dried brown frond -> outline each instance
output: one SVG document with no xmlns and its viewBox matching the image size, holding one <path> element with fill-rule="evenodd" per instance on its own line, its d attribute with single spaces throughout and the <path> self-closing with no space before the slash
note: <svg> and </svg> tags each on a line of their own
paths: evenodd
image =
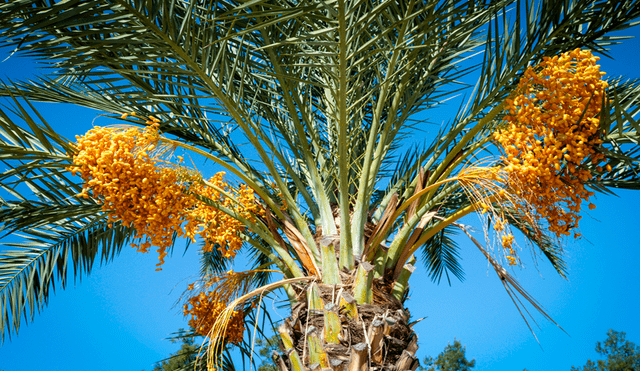
<svg viewBox="0 0 640 371">
<path fill-rule="evenodd" d="M 456 224 L 471 240 L 479 249 L 487 259 L 500 279 L 510 298 L 518 310 L 521 316 L 536 339 L 539 343 L 538 339 L 523 311 L 524 310 L 531 320 L 537 325 L 535 320 L 518 295 L 518 294 L 531 305 L 549 321 L 559 327 L 562 331 L 566 333 L 559 324 L 554 321 L 537 300 L 530 295 L 519 283 L 515 278 L 508 273 L 505 268 L 500 265 L 482 246 L 469 232 L 463 225 Z"/>
</svg>

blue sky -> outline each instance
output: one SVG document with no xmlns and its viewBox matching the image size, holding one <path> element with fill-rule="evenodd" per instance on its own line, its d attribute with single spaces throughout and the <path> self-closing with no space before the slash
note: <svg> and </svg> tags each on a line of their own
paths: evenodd
<svg viewBox="0 0 640 371">
<path fill-rule="evenodd" d="M 456 337 L 466 346 L 468 358 L 476 358 L 476 370 L 517 371 L 569 370 L 572 365 L 578 366 L 595 357 L 594 342 L 604 339 L 609 328 L 627 332 L 627 338 L 640 344 L 640 271 L 637 267 L 640 257 L 640 227 L 637 216 L 640 209 L 640 192 L 618 191 L 617 197 L 598 195 L 595 201 L 597 209 L 584 214 L 581 223 L 582 240 L 566 242 L 566 261 L 569 268 L 568 280 L 561 279 L 542 258 L 536 267 L 532 259 L 525 259 L 526 269 L 517 268 L 512 272 L 528 292 L 539 301 L 566 333 L 540 316 L 533 314 L 539 326 L 533 326 L 540 343 L 536 342 L 497 278 L 479 251 L 463 237 L 459 236 L 466 279 L 462 282 L 434 284 L 426 276 L 422 264 L 412 278 L 411 299 L 406 303 L 414 318 L 428 317 L 415 326 L 420 338 L 419 356 L 436 355 Z M 0 370 L 8 371 L 151 370 L 153 363 L 179 348 L 165 339 L 186 323 L 176 302 L 186 286 L 196 276 L 199 266 L 195 249 L 169 257 L 161 272 L 154 272 L 157 257 L 153 254 L 141 254 L 126 248 L 114 262 L 100 267 L 65 290 L 58 288 L 43 312 L 0 346 Z M 69 105 L 38 105 L 47 121 L 69 138 L 83 133 L 93 125 L 110 124 L 94 110 L 72 109 Z M 623 75 L 640 79 L 637 59 L 640 41 L 637 37 L 613 48 L 614 61 L 604 58 L 599 63 L 609 76 Z M 0 64 L 0 77 L 29 77 L 35 72 L 30 61 L 14 56 Z M 275 319 L 285 317 L 288 313 L 281 311 L 272 313 Z M 640 28 L 625 33 L 640 35 Z M 465 223 L 476 223 L 472 216 Z"/>
</svg>

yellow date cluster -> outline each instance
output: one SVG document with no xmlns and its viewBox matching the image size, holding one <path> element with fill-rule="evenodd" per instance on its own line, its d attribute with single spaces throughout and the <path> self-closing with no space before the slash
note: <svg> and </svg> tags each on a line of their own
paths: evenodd
<svg viewBox="0 0 640 371">
<path fill-rule="evenodd" d="M 183 312 L 185 316 L 191 315 L 189 322 L 189 326 L 193 328 L 200 334 L 204 336 L 208 336 L 216 320 L 227 306 L 227 301 L 220 298 L 219 292 L 213 291 L 202 292 L 190 298 L 184 306 Z M 243 340 L 244 324 L 244 313 L 240 310 L 234 310 L 228 323 L 224 337 L 225 342 L 238 344 Z"/>
<path fill-rule="evenodd" d="M 152 245 L 158 247 L 160 266 L 164 263 L 167 248 L 172 245 L 174 235 L 187 237 L 194 240 L 197 234 L 205 239 L 205 252 L 217 246 L 226 257 L 234 257 L 243 242 L 238 233 L 245 229 L 242 223 L 203 200 L 208 200 L 217 205 L 223 205 L 229 210 L 249 220 L 254 220 L 254 214 L 259 215 L 262 209 L 256 201 L 253 191 L 242 185 L 236 192 L 223 179 L 224 173 L 218 173 L 208 183 L 197 173 L 175 165 L 161 159 L 166 152 L 159 144 L 160 137 L 157 122 L 143 129 L 131 127 L 95 127 L 81 137 L 77 137 L 76 150 L 73 157 L 74 165 L 68 169 L 74 174 L 79 173 L 84 181 L 82 195 L 87 198 L 92 197 L 101 203 L 110 220 L 110 226 L 117 221 L 136 230 L 136 238 L 143 242 L 131 245 L 139 250 L 146 253 Z"/>
<path fill-rule="evenodd" d="M 207 242 L 204 247 L 204 252 L 210 252 L 216 245 L 225 258 L 233 258 L 242 245 L 243 239 L 239 236 L 238 231 L 244 231 L 245 225 L 239 220 L 221 211 L 215 207 L 209 206 L 202 202 L 198 202 L 197 206 L 190 210 L 186 219 L 189 223 L 184 226 L 185 234 L 188 238 L 194 239 L 197 234 L 203 237 Z M 220 172 L 206 182 L 198 182 L 191 185 L 189 191 L 206 199 L 215 201 L 216 204 L 236 213 L 237 216 L 254 223 L 256 216 L 264 216 L 265 210 L 256 202 L 256 198 L 252 189 L 243 184 L 237 189 L 231 189 L 224 179 L 225 172 Z M 225 192 L 225 195 L 220 192 Z"/>
<path fill-rule="evenodd" d="M 506 126 L 496 132 L 493 138 L 502 147 L 504 167 L 508 174 L 508 185 L 523 203 L 525 208 L 533 211 L 537 220 L 546 219 L 550 231 L 558 237 L 571 234 L 572 229 L 577 228 L 582 200 L 586 201 L 594 194 L 586 189 L 584 184 L 594 176 L 584 165 L 589 164 L 598 165 L 605 157 L 596 150 L 602 142 L 599 127 L 599 117 L 607 83 L 600 78 L 603 74 L 596 63 L 599 58 L 592 55 L 590 51 L 577 49 L 551 58 L 545 58 L 543 62 L 528 69 L 518 84 L 517 94 L 506 100 Z"/>
</svg>

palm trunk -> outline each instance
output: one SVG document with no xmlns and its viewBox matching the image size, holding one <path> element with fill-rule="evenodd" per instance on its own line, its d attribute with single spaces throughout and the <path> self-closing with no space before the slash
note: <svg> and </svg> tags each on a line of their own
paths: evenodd
<svg viewBox="0 0 640 371">
<path fill-rule="evenodd" d="M 389 285 L 384 285 L 381 280 L 373 280 L 371 286 L 372 304 L 359 304 L 354 298 L 354 281 L 356 269 L 349 274 L 341 272 L 341 281 L 347 284 L 333 285 L 312 283 L 308 285 L 295 287 L 300 301 L 292 308 L 292 315 L 279 326 L 283 354 L 278 357 L 276 364 L 280 371 L 353 371 L 386 370 L 391 371 L 416 370 L 420 364 L 415 355 L 417 348 L 417 336 L 408 324 L 409 313 L 391 293 L 392 289 Z"/>
</svg>

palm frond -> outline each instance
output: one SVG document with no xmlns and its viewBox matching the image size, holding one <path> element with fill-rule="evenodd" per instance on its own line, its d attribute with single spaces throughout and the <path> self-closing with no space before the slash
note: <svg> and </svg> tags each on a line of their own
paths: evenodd
<svg viewBox="0 0 640 371">
<path fill-rule="evenodd" d="M 214 248 L 210 250 L 212 251 L 203 252 L 200 259 L 201 265 L 200 271 L 200 275 L 203 276 L 218 274 L 223 273 L 228 270 L 230 262 L 231 263 L 230 259 L 224 257 L 219 249 Z"/>
<path fill-rule="evenodd" d="M 598 177 L 588 182 L 589 186 L 601 192 L 612 193 L 608 188 L 640 189 L 640 151 L 639 147 L 640 141 L 640 123 L 637 118 L 640 111 L 640 79 L 623 81 L 621 77 L 609 80 L 608 99 L 603 107 L 601 126 L 604 133 L 603 143 L 601 150 L 609 160 L 608 164 L 599 166 L 589 163 L 589 170 Z"/>
<path fill-rule="evenodd" d="M 2 310 L 0 324 L 0 339 L 10 335 L 13 330 L 17 334 L 23 316 L 26 321 L 31 321 L 34 317 L 47 303 L 50 296 L 54 291 L 56 281 L 60 282 L 62 289 L 66 287 L 70 273 L 77 278 L 89 273 L 98 259 L 104 264 L 119 254 L 123 246 L 132 239 L 134 232 L 122 227 L 108 228 L 104 219 L 100 219 L 78 226 L 62 228 L 22 228 L 18 235 L 24 242 L 4 243 L 5 247 L 0 254 L 0 306 Z M 60 218 L 59 223 L 67 223 L 68 219 Z"/>
<path fill-rule="evenodd" d="M 0 174 L 0 188 L 3 196 L 0 202 L 0 221 L 4 235 L 3 247 L 0 257 L 0 339 L 19 329 L 22 317 L 29 321 L 45 306 L 57 280 L 64 288 L 70 275 L 77 278 L 91 271 L 97 258 L 103 263 L 110 261 L 133 236 L 133 231 L 122 226 L 108 227 L 108 222 L 101 212 L 101 206 L 92 201 L 77 196 L 82 188 L 67 176 L 65 168 L 71 164 L 68 141 L 54 132 L 44 121 L 37 123 L 17 99 L 14 103 L 18 117 L 27 124 L 29 130 L 16 125 L 7 112 L 0 110 L 0 159 L 8 168 Z"/>
<path fill-rule="evenodd" d="M 444 273 L 446 277 L 447 281 L 451 286 L 451 280 L 450 273 L 460 281 L 464 281 L 464 275 L 460 259 L 459 244 L 451 237 L 456 234 L 454 227 L 448 226 L 438 233 L 425 244 L 421 247 L 422 253 L 422 259 L 429 273 L 429 275 L 433 281 L 439 283 Z"/>
</svg>

